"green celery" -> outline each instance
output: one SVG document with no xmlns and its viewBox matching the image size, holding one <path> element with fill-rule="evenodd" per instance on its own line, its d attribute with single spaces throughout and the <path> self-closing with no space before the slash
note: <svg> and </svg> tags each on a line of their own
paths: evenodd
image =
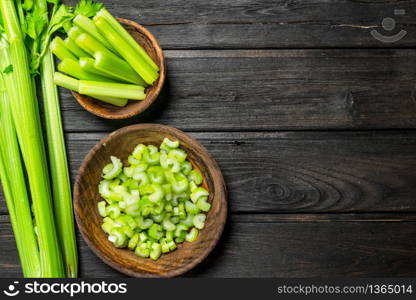
<svg viewBox="0 0 416 300">
<path fill-rule="evenodd" d="M 73 26 L 68 32 L 68 37 L 74 41 L 75 42 L 78 37 L 83 33 L 85 33 L 85 31 L 84 31 L 78 27 L 77 26 Z"/>
<path fill-rule="evenodd" d="M 3 188 L 17 246 L 24 276 L 27 277 L 40 277 L 40 258 L 36 235 L 34 230 L 28 195 L 18 143 L 16 134 L 8 95 L 6 95 L 3 84 L 13 86 L 10 76 L 4 74 L 1 79 L 2 89 L 0 101 L 0 118 L 1 122 L 0 133 L 0 170 Z M 4 45 L 4 40 L 3 38 L 1 44 L 2 52 L 1 68 L 10 63 L 7 49 Z"/>
<path fill-rule="evenodd" d="M 55 37 L 50 44 L 50 48 L 55 55 L 61 60 L 68 59 L 77 60 L 77 58 L 66 46 L 63 40 L 59 37 Z"/>
<path fill-rule="evenodd" d="M 54 80 L 55 84 L 79 93 L 79 80 L 70 77 L 61 73 L 57 72 L 56 72 L 54 76 Z M 128 101 L 127 99 L 118 98 L 112 97 L 105 97 L 93 96 L 86 94 L 88 96 L 94 97 L 95 99 L 117 106 L 122 107 L 126 105 Z"/>
<path fill-rule="evenodd" d="M 76 44 L 87 52 L 91 55 L 95 57 L 96 61 L 95 67 L 101 71 L 105 74 L 109 74 L 110 76 L 119 78 L 123 75 L 122 80 L 128 79 L 128 81 L 137 84 L 144 83 L 142 79 L 137 74 L 129 65 L 127 62 L 120 58 L 110 51 L 103 46 L 100 42 L 95 39 L 90 35 L 86 33 L 81 33 L 76 39 Z"/>
<path fill-rule="evenodd" d="M 81 29 L 88 33 L 108 49 L 117 54 L 116 50 L 114 48 L 101 34 L 92 20 L 85 16 L 81 14 L 79 14 L 73 19 L 73 23 Z"/>
<path fill-rule="evenodd" d="M 97 18 L 102 17 L 116 30 L 119 35 L 123 38 L 124 42 L 123 44 L 127 44 L 137 52 L 154 70 L 159 71 L 159 67 L 157 65 L 141 46 L 137 43 L 134 39 L 116 19 L 109 13 L 107 9 L 103 7 L 96 15 L 94 18 L 94 22 Z"/>
<path fill-rule="evenodd" d="M 79 61 L 75 61 L 71 59 L 63 59 L 58 65 L 58 70 L 71 76 L 81 80 L 87 80 L 104 82 L 108 82 L 112 81 L 112 80 L 106 77 L 95 74 L 91 72 L 85 70 L 80 67 Z"/>
<path fill-rule="evenodd" d="M 76 43 L 71 39 L 67 37 L 63 42 L 67 49 L 71 52 L 78 58 L 85 57 L 89 57 L 89 54 L 76 45 Z"/>
<path fill-rule="evenodd" d="M 40 277 L 61 277 L 65 274 L 57 235 L 53 213 L 51 192 L 50 188 L 46 155 L 43 141 L 42 132 L 33 82 L 30 74 L 29 67 L 28 54 L 24 44 L 24 40 L 15 6 L 15 1 L 11 0 L 0 0 L 1 15 L 5 25 L 5 30 L 10 47 L 10 56 L 13 63 L 13 72 L 10 73 L 11 78 L 15 83 L 15 90 L 11 91 L 12 87 L 7 85 L 7 91 L 13 100 L 12 102 L 12 111 L 17 133 L 27 172 L 30 189 L 32 197 L 34 213 L 36 221 L 40 254 L 41 268 Z"/>
<path fill-rule="evenodd" d="M 135 84 L 142 86 L 147 86 L 146 82 L 142 78 L 124 61 L 117 58 L 115 60 L 113 56 L 106 55 L 106 53 L 100 51 L 94 52 L 95 62 L 95 68 L 100 71 L 106 76 L 118 79 L 119 80 Z"/>
<path fill-rule="evenodd" d="M 41 62 L 41 78 L 45 115 L 45 119 L 51 175 L 55 214 L 57 229 L 62 247 L 63 256 L 65 263 L 67 276 L 73 278 L 77 278 L 78 268 L 78 263 L 75 232 L 70 181 L 61 116 L 60 106 L 58 92 L 53 77 L 55 71 L 53 57 L 51 51 L 47 51 Z"/>
<path fill-rule="evenodd" d="M 153 68 L 148 65 L 146 61 L 131 48 L 128 43 L 126 44 L 123 39 L 111 25 L 103 17 L 95 18 L 95 23 L 100 32 L 104 34 L 105 32 L 105 37 L 111 44 L 142 78 L 149 84 L 153 84 L 157 79 L 160 75 Z"/>
<path fill-rule="evenodd" d="M 134 85 L 123 84 L 91 81 L 81 80 L 79 84 L 79 92 L 82 94 L 86 94 L 94 96 L 99 96 L 116 97 L 134 100 L 144 100 L 146 97 L 143 87 Z"/>
</svg>

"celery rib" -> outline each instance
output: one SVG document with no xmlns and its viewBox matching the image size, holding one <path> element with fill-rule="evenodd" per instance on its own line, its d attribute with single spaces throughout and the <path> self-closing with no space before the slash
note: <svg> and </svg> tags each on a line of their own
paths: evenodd
<svg viewBox="0 0 416 300">
<path fill-rule="evenodd" d="M 15 81 L 15 87 L 13 101 L 11 101 L 13 117 L 15 122 L 19 143 L 21 147 L 27 172 L 30 189 L 32 197 L 35 218 L 38 230 L 38 237 L 41 266 L 41 277 L 60 277 L 64 276 L 64 272 L 59 244 L 57 236 L 54 218 L 52 212 L 52 200 L 48 173 L 46 156 L 40 124 L 40 118 L 38 114 L 37 101 L 34 92 L 33 82 L 29 70 L 29 64 L 27 52 L 25 47 L 18 17 L 16 11 L 14 0 L 1 0 L 0 5 L 1 13 L 10 46 L 10 56 L 13 63 L 14 70 L 10 74 L 11 78 Z M 7 86 L 7 92 L 9 93 L 11 87 Z"/>
<path fill-rule="evenodd" d="M 51 51 L 47 51 L 41 63 L 41 77 L 45 115 L 45 121 L 47 132 L 47 137 L 52 184 L 55 214 L 58 235 L 60 239 L 67 276 L 73 278 L 77 277 L 78 268 L 76 242 L 73 214 L 71 191 L 67 158 L 64 139 L 59 99 L 58 92 L 53 80 L 54 68 L 53 57 Z"/>
<path fill-rule="evenodd" d="M 54 78 L 54 83 L 62 87 L 66 88 L 79 93 L 79 80 L 70 77 L 61 73 L 57 72 L 56 71 Z M 122 107 L 126 105 L 128 101 L 127 99 L 118 98 L 112 97 L 98 96 L 94 96 L 86 94 L 88 96 L 90 96 L 98 100 L 117 106 Z"/>
<path fill-rule="evenodd" d="M 134 100 L 144 100 L 146 96 L 145 92 L 143 87 L 135 85 L 131 85 L 125 84 L 101 82 L 89 81 L 81 80 L 79 83 L 79 93 L 84 94 L 95 96 L 101 96 L 116 97 Z"/>
<path fill-rule="evenodd" d="M 118 21 L 109 13 L 107 9 L 103 7 L 97 14 L 94 20 L 100 16 L 104 18 L 117 32 L 130 47 L 134 49 L 155 71 L 159 71 L 159 67 L 157 65 L 141 46 L 137 43 L 134 39 Z"/>
<path fill-rule="evenodd" d="M 142 78 L 149 84 L 153 84 L 157 79 L 159 75 L 148 63 L 142 56 L 136 54 L 138 53 L 131 47 L 129 43 L 126 44 L 123 39 L 113 27 L 102 17 L 95 18 L 95 23 L 99 31 L 104 34 L 105 32 L 105 37 L 107 40 L 122 56 Z"/>
</svg>

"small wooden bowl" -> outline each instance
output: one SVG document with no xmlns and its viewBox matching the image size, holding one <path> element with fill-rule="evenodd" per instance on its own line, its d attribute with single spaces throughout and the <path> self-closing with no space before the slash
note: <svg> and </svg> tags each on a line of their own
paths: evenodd
<svg viewBox="0 0 416 300">
<path fill-rule="evenodd" d="M 157 98 L 163 86 L 165 79 L 165 65 L 163 53 L 161 48 L 154 36 L 145 28 L 137 23 L 129 20 L 118 18 L 119 21 L 140 45 L 141 45 L 160 68 L 158 80 L 151 86 L 146 89 L 147 97 L 143 100 L 130 100 L 125 107 L 118 107 L 75 92 L 71 92 L 81 106 L 91 113 L 97 116 L 108 119 L 124 119 L 132 117 L 142 112 L 150 106 Z"/>
<path fill-rule="evenodd" d="M 74 207 L 77 224 L 84 239 L 93 252 L 107 264 L 117 270 L 130 276 L 139 277 L 172 277 L 185 273 L 194 267 L 206 257 L 216 245 L 222 233 L 226 221 L 227 209 L 226 189 L 221 172 L 217 164 L 202 145 L 180 130 L 162 125 L 152 124 L 140 124 L 125 127 L 114 132 L 104 138 L 88 153 L 79 170 L 74 189 Z M 204 185 L 210 192 L 209 202 L 213 205 L 207 216 L 205 228 L 200 231 L 198 238 L 195 242 L 178 244 L 178 249 L 170 253 L 162 255 L 157 261 L 138 257 L 130 250 L 116 248 L 108 239 L 107 234 L 101 229 L 102 219 L 97 210 L 97 203 L 102 200 L 98 192 L 98 185 L 100 181 L 103 167 L 110 162 L 110 155 L 117 156 L 126 163 L 135 146 L 140 143 L 151 144 L 159 146 L 165 137 L 175 140 L 179 140 L 182 148 L 188 153 L 188 159 L 194 166 L 200 170 L 204 178 Z"/>
</svg>

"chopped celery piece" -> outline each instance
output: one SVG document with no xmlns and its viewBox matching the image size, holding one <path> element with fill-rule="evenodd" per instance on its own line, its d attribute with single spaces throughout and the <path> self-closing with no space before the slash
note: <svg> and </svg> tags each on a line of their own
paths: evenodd
<svg viewBox="0 0 416 300">
<path fill-rule="evenodd" d="M 111 25 L 102 17 L 94 17 L 94 22 L 98 29 L 105 37 L 105 38 L 117 51 L 132 67 L 144 80 L 147 84 L 152 84 L 158 79 L 159 75 L 155 69 L 150 66 L 147 62 L 141 55 L 137 55 L 137 52 L 127 44 L 123 43 L 123 39 Z"/>
<path fill-rule="evenodd" d="M 171 222 L 169 218 L 165 218 L 163 221 L 163 228 L 167 231 L 174 231 L 176 229 L 176 225 Z"/>
<path fill-rule="evenodd" d="M 135 255 L 136 255 L 143 258 L 146 258 L 150 256 L 150 249 L 146 248 L 144 249 L 139 246 L 137 248 L 136 246 Z"/>
<path fill-rule="evenodd" d="M 109 238 L 108 238 L 110 242 L 111 242 L 118 248 L 122 248 L 126 246 L 128 242 L 127 236 L 126 235 L 121 228 L 117 227 L 111 230 Z"/>
<path fill-rule="evenodd" d="M 122 163 L 120 159 L 114 156 L 111 156 L 110 158 L 112 163 L 105 166 L 105 167 L 103 170 L 103 178 L 108 179 L 112 179 L 116 177 L 121 173 L 122 169 Z"/>
<path fill-rule="evenodd" d="M 203 229 L 205 225 L 206 215 L 204 214 L 198 214 L 194 216 L 193 221 L 194 226 L 198 229 Z"/>
<path fill-rule="evenodd" d="M 199 232 L 197 228 L 192 228 L 188 234 L 186 235 L 185 240 L 188 242 L 193 242 L 197 239 L 198 235 Z"/>
<path fill-rule="evenodd" d="M 116 83 L 92 81 L 80 80 L 79 87 L 79 93 L 84 94 L 95 96 L 101 96 L 122 98 L 134 100 L 144 100 L 146 97 L 143 87 L 134 85 Z"/>
<path fill-rule="evenodd" d="M 87 57 L 89 57 L 89 54 L 76 45 L 76 44 L 73 40 L 68 37 L 63 41 L 67 49 L 78 58 Z"/>
<path fill-rule="evenodd" d="M 77 60 L 77 59 L 76 55 L 71 52 L 66 46 L 63 40 L 59 37 L 55 37 L 52 41 L 50 45 L 50 48 L 53 53 L 54 54 L 61 60 L 67 59 L 71 59 L 75 61 Z"/>
<path fill-rule="evenodd" d="M 201 187 L 196 188 L 191 194 L 191 199 L 195 204 L 199 199 L 208 197 L 209 194 L 207 190 Z"/>
<path fill-rule="evenodd" d="M 162 253 L 161 246 L 159 243 L 153 243 L 152 246 L 152 248 L 150 253 L 150 257 L 152 260 L 156 260 L 160 257 Z"/>
<path fill-rule="evenodd" d="M 135 233 L 131 238 L 128 243 L 128 249 L 133 250 L 135 249 L 139 241 L 139 234 L 137 233 Z"/>
<path fill-rule="evenodd" d="M 106 217 L 107 215 L 106 207 L 106 203 L 105 201 L 101 201 L 96 205 L 98 205 L 98 209 L 99 213 L 102 217 Z"/>
<path fill-rule="evenodd" d="M 200 200 L 199 198 L 196 204 L 197 207 L 201 210 L 205 212 L 208 212 L 210 210 L 211 206 L 211 204 L 207 202 L 207 198 L 201 198 Z"/>
<path fill-rule="evenodd" d="M 192 181 L 197 185 L 203 184 L 202 183 L 203 179 L 202 175 L 199 170 L 195 169 L 193 170 L 192 170 L 188 176 L 188 178 L 191 182 Z"/>
<path fill-rule="evenodd" d="M 187 213 L 192 214 L 194 215 L 199 213 L 200 211 L 200 209 L 191 201 L 187 200 L 186 202 L 185 200 L 185 209 Z"/>
<path fill-rule="evenodd" d="M 163 227 L 158 224 L 154 224 L 149 228 L 148 233 L 148 235 L 153 238 L 157 240 L 158 240 L 163 237 Z"/>
</svg>

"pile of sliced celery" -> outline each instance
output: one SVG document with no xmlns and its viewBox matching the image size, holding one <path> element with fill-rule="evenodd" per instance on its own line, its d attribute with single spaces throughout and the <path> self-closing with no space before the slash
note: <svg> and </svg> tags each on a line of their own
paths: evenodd
<svg viewBox="0 0 416 300">
<path fill-rule="evenodd" d="M 112 156 L 111 163 L 104 167 L 102 175 L 103 179 L 99 185 L 99 192 L 104 201 L 98 202 L 98 212 L 103 218 L 102 229 L 109 235 L 108 239 L 118 248 L 127 248 L 133 251 L 137 256 L 157 260 L 163 253 L 167 253 L 176 249 L 178 243 L 195 241 L 200 230 L 205 227 L 206 213 L 212 208 L 208 200 L 209 192 L 201 186 L 203 179 L 201 174 L 187 159 L 187 153 L 179 147 L 179 141 L 171 141 L 166 137 L 159 148 L 153 145 L 138 144 L 128 159 L 129 165 L 125 167 L 119 158 Z"/>
<path fill-rule="evenodd" d="M 92 17 L 79 13 L 75 16 L 70 24 L 66 24 L 67 37 L 63 40 L 59 37 L 55 37 L 50 46 L 51 50 L 61 61 L 58 65 L 58 70 L 63 73 L 55 73 L 55 83 L 60 86 L 116 106 L 122 107 L 126 105 L 129 100 L 142 100 L 146 98 L 145 88 L 153 84 L 159 77 L 159 67 L 146 52 L 111 14 L 103 7 Z"/>
</svg>

